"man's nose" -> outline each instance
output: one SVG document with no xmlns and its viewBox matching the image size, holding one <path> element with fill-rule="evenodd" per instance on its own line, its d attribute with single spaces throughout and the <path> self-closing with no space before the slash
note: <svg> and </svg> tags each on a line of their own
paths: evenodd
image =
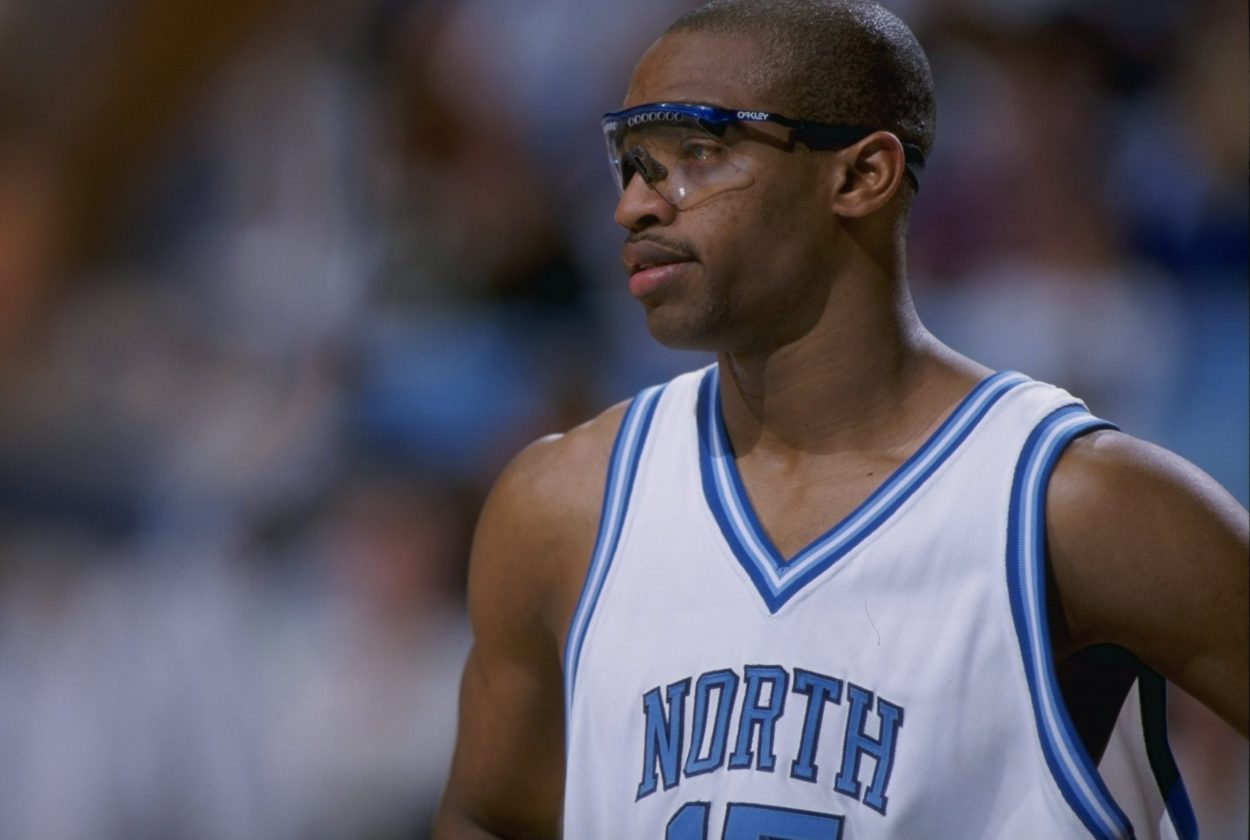
<svg viewBox="0 0 1250 840">
<path fill-rule="evenodd" d="M 675 218 L 677 211 L 658 191 L 649 185 L 639 172 L 635 171 L 631 176 L 618 201 L 614 216 L 616 222 L 624 228 L 632 232 L 655 226 L 663 226 L 671 223 Z"/>
</svg>

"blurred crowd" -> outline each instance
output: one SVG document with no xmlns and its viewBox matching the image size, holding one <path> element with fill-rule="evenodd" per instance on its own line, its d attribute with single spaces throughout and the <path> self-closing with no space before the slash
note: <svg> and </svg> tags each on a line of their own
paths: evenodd
<svg viewBox="0 0 1250 840">
<path fill-rule="evenodd" d="M 709 360 L 656 346 L 624 285 L 598 117 L 619 104 L 633 61 L 687 0 L 9 0 L 0 3 L 0 840 L 106 840 L 141 837 L 217 840 L 409 840 L 426 836 L 452 747 L 458 674 L 470 640 L 462 607 L 467 546 L 482 497 L 509 456 L 534 437 L 568 428 L 647 385 Z M 892 3 L 929 50 L 939 93 L 939 139 L 913 213 L 910 270 L 921 315 L 940 338 L 984 362 L 1063 384 L 1125 430 L 1183 453 L 1248 503 L 1249 29 L 1244 1 L 904 0 Z M 1208 838 L 1246 837 L 1247 745 L 1179 693 L 1171 706 L 1177 750 Z"/>
</svg>

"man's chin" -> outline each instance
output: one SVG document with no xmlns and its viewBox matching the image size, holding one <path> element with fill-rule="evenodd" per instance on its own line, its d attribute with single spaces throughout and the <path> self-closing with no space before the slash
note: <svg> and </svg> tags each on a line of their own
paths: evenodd
<svg viewBox="0 0 1250 840">
<path fill-rule="evenodd" d="M 715 352 L 719 349 L 718 334 L 709 324 L 699 319 L 683 317 L 668 307 L 660 306 L 652 306 L 647 308 L 646 316 L 648 329 L 654 339 L 666 348 L 677 350 Z"/>
</svg>

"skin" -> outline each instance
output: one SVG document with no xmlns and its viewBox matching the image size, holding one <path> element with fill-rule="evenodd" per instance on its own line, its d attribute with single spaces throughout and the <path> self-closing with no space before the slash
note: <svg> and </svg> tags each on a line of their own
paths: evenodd
<svg viewBox="0 0 1250 840">
<path fill-rule="evenodd" d="M 902 151 L 896 137 L 880 131 L 841 151 L 791 154 L 756 143 L 755 183 L 678 212 L 635 176 L 620 199 L 615 216 L 632 241 L 649 240 L 693 258 L 664 268 L 664 280 L 641 297 L 650 330 L 664 344 L 717 351 L 722 383 L 722 411 L 744 485 L 768 534 L 782 552 L 790 555 L 854 508 L 927 439 L 959 400 L 990 371 L 941 345 L 920 324 L 906 289 L 903 252 Z M 507 467 L 483 508 L 470 561 L 469 607 L 476 635 L 462 683 L 458 747 L 435 834 L 440 839 L 558 837 L 563 777 L 563 712 L 561 656 L 597 531 L 604 472 L 625 406 L 619 404 L 583 426 L 530 445 Z M 1246 511 L 1208 476 L 1176 456 L 1117 432 L 1100 432 L 1075 441 L 1058 463 L 1047 495 L 1052 636 L 1059 670 L 1077 680 L 1084 652 L 1104 642 L 1123 646 L 1204 703 L 1245 736 L 1248 726 L 1247 562 L 1250 527 Z M 662 37 L 638 64 L 624 104 L 686 100 L 736 108 L 782 109 L 749 84 L 744 72 L 757 48 L 748 38 L 687 33 Z M 1094 699 L 1094 712 L 1117 706 L 1124 686 L 1116 683 Z"/>
</svg>

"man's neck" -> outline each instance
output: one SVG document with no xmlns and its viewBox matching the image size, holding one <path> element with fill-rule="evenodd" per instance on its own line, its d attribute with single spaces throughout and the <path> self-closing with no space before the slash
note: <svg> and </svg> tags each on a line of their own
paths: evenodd
<svg viewBox="0 0 1250 840">
<path fill-rule="evenodd" d="M 860 316 L 854 319 L 843 316 L 791 344 L 764 354 L 720 354 L 721 409 L 729 436 L 739 457 L 757 447 L 779 457 L 836 452 L 840 450 L 902 445 L 934 424 L 986 371 L 944 347 L 922 327 L 909 300 L 889 302 L 884 311 L 872 312 L 862 305 L 840 309 Z"/>
</svg>

